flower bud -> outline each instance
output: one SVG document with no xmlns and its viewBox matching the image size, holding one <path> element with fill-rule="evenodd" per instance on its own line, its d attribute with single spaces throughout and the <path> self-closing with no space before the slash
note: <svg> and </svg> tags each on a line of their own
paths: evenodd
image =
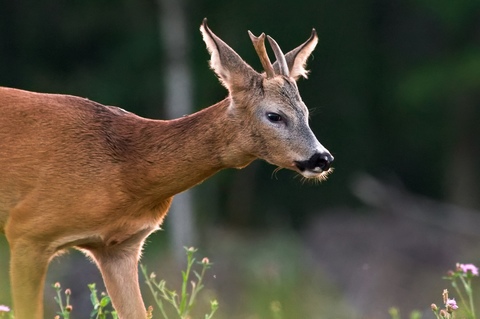
<svg viewBox="0 0 480 319">
<path fill-rule="evenodd" d="M 146 317 L 146 319 L 152 319 L 153 317 L 153 313 L 152 315 L 153 309 L 154 308 L 150 305 L 147 310 Z"/>
<path fill-rule="evenodd" d="M 443 303 L 446 304 L 447 304 L 448 298 L 448 290 L 446 289 L 444 289 L 442 295 L 443 299 Z"/>
</svg>

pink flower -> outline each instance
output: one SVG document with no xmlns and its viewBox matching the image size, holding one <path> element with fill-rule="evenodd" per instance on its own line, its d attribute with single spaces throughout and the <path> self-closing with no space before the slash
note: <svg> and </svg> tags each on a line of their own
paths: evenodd
<svg viewBox="0 0 480 319">
<path fill-rule="evenodd" d="M 466 274 L 470 271 L 472 275 L 477 276 L 479 276 L 479 270 L 475 265 L 471 264 L 459 264 L 458 267 L 459 268 Z"/>
<path fill-rule="evenodd" d="M 10 310 L 10 308 L 9 307 L 4 305 L 0 305 L 0 313 L 5 312 L 9 312 Z"/>
<path fill-rule="evenodd" d="M 452 299 L 447 299 L 447 301 L 445 305 L 446 308 L 449 309 L 455 310 L 458 309 L 457 303 L 456 302 L 454 298 Z"/>
</svg>

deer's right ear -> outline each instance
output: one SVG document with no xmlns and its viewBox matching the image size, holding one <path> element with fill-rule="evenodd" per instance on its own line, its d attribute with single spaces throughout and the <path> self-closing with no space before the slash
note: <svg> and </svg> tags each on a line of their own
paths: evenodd
<svg viewBox="0 0 480 319">
<path fill-rule="evenodd" d="M 200 28 L 204 41 L 211 56 L 210 65 L 222 83 L 230 92 L 241 91 L 247 89 L 249 85 L 251 85 L 253 77 L 260 77 L 262 76 L 245 62 L 242 59 L 236 52 L 212 32 L 207 25 L 207 19 L 205 18 Z"/>
</svg>

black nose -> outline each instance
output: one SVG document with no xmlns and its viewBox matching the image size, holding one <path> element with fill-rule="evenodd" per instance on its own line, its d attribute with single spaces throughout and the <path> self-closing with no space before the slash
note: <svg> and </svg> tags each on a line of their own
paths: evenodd
<svg viewBox="0 0 480 319">
<path fill-rule="evenodd" d="M 312 169 L 318 168 L 322 169 L 324 171 L 329 170 L 330 166 L 334 159 L 332 155 L 328 153 L 317 153 L 312 156 L 308 162 L 309 162 L 309 166 L 308 168 L 314 170 Z"/>
<path fill-rule="evenodd" d="M 332 162 L 333 162 L 334 158 L 331 154 L 327 153 L 315 153 L 309 160 L 303 161 L 298 161 L 296 162 L 297 166 L 300 170 L 301 171 L 309 170 L 314 171 L 320 169 L 323 171 L 327 171 L 330 167 Z"/>
</svg>

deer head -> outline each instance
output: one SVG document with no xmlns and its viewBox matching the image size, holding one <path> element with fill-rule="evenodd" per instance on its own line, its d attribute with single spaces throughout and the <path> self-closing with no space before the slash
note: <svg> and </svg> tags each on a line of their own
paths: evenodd
<svg viewBox="0 0 480 319">
<path fill-rule="evenodd" d="M 265 46 L 265 33 L 256 38 L 249 30 L 250 38 L 259 57 L 265 72 L 259 73 L 241 59 L 239 55 L 209 29 L 205 18 L 200 28 L 204 40 L 211 55 L 210 65 L 224 86 L 228 89 L 230 101 L 228 113 L 244 128 L 240 140 L 239 146 L 245 154 L 263 159 L 279 167 L 293 170 L 308 178 L 323 179 L 331 171 L 330 167 L 333 157 L 326 148 L 321 145 L 308 125 L 309 111 L 300 96 L 296 82 L 301 77 L 307 77 L 308 72 L 305 68 L 306 61 L 317 44 L 318 39 L 314 28 L 309 39 L 304 43 L 286 54 L 284 54 L 274 39 L 267 37 L 276 57 L 276 62 L 272 64 L 268 56 Z"/>
</svg>

